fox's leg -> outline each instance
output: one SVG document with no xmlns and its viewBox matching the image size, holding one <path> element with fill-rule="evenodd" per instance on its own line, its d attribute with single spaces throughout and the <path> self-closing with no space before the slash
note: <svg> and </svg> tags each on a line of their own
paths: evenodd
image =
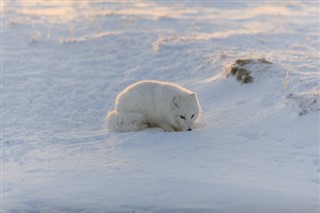
<svg viewBox="0 0 320 213">
<path fill-rule="evenodd" d="M 159 127 L 168 132 L 172 132 L 176 131 L 171 125 L 167 124 L 160 124 Z"/>
</svg>

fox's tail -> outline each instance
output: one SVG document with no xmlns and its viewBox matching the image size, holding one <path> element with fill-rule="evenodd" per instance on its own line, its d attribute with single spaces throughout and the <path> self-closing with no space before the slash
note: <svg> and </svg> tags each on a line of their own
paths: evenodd
<svg viewBox="0 0 320 213">
<path fill-rule="evenodd" d="M 137 131 L 145 129 L 149 126 L 148 125 L 145 119 L 143 114 L 139 113 L 131 112 L 120 112 L 113 110 L 115 111 L 112 111 L 107 114 L 106 123 L 106 127 L 109 131 L 122 132 L 133 131 Z"/>
</svg>

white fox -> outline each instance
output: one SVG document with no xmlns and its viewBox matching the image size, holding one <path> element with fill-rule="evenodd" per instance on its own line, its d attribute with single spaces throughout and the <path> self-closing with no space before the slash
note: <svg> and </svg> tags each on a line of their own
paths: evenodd
<svg viewBox="0 0 320 213">
<path fill-rule="evenodd" d="M 193 123 L 197 119 L 201 109 L 196 93 L 190 91 L 176 84 L 167 82 L 155 81 L 141 81 L 131 85 L 118 94 L 115 101 L 115 110 L 108 112 L 106 122 L 107 128 L 111 131 L 123 132 L 132 131 L 137 131 L 152 127 L 159 127 L 166 131 L 191 131 L 193 127 Z"/>
</svg>

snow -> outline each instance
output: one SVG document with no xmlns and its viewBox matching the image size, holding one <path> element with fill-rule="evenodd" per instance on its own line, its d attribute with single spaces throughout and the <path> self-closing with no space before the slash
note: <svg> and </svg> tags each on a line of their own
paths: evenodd
<svg viewBox="0 0 320 213">
<path fill-rule="evenodd" d="M 153 1 L 2 1 L 1 55 L 2 95 L 1 182 L 1 212 L 81 212 L 136 213 L 157 212 L 161 213 L 258 212 L 319 212 L 319 100 L 319 2 L 313 1 Z M 154 128 L 139 132 L 119 133 L 110 133 L 103 128 L 106 112 L 113 109 L 115 95 L 130 84 L 143 79 L 161 80 L 175 82 L 197 93 L 203 112 L 194 131 L 169 133 Z M 237 59 L 259 59 L 264 58 L 273 64 L 251 63 L 244 66 L 253 75 L 253 82 L 246 85 L 227 73 Z"/>
</svg>

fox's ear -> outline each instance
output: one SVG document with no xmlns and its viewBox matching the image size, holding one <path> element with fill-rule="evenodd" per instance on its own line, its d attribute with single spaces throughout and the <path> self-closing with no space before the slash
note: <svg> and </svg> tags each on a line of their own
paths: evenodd
<svg viewBox="0 0 320 213">
<path fill-rule="evenodd" d="M 194 92 L 192 94 L 191 92 L 191 96 L 194 98 L 197 98 L 197 94 Z"/>
<path fill-rule="evenodd" d="M 179 108 L 180 98 L 180 96 L 175 96 L 172 101 L 171 106 L 172 104 L 172 108 Z"/>
</svg>

